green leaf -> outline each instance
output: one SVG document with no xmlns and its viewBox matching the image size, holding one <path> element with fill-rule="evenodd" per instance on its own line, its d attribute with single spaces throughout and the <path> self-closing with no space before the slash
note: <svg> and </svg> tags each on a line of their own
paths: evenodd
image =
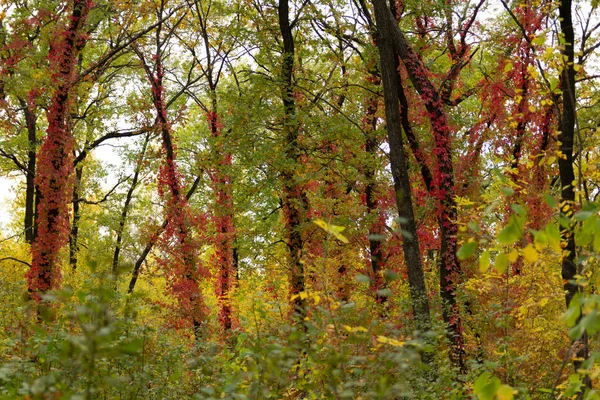
<svg viewBox="0 0 600 400">
<path fill-rule="evenodd" d="M 592 310 L 589 314 L 581 319 L 580 323 L 588 333 L 589 335 L 593 335 L 599 331 L 600 331 L 600 315 L 597 310 Z"/>
<path fill-rule="evenodd" d="M 557 207 L 557 203 L 554 197 L 549 194 L 547 194 L 544 196 L 544 200 L 549 207 L 551 208 L 555 208 Z"/>
<path fill-rule="evenodd" d="M 577 212 L 574 216 L 574 219 L 578 221 L 583 221 L 587 220 L 590 216 L 594 215 L 594 213 L 590 211 L 579 211 L 581 212 Z"/>
<path fill-rule="evenodd" d="M 522 206 L 518 204 L 512 204 L 511 207 L 512 210 L 518 215 L 522 217 L 525 217 L 527 213 L 525 208 Z"/>
<path fill-rule="evenodd" d="M 508 257 L 504 252 L 500 252 L 496 257 L 495 263 L 494 267 L 497 272 L 501 274 L 505 272 L 507 272 L 506 271 L 508 267 Z"/>
<path fill-rule="evenodd" d="M 470 257 L 474 254 L 476 247 L 476 242 L 468 242 L 464 244 L 463 244 L 457 252 L 457 256 L 460 260 L 464 260 Z"/>
<path fill-rule="evenodd" d="M 578 297 L 577 297 L 572 300 L 570 305 L 561 318 L 567 327 L 572 327 L 576 324 L 578 319 L 581 314 L 581 309 Z"/>
<path fill-rule="evenodd" d="M 358 282 L 363 283 L 370 283 L 370 277 L 366 275 L 362 274 L 359 274 L 355 276 L 355 280 Z"/>
<path fill-rule="evenodd" d="M 380 289 L 376 291 L 377 295 L 382 297 L 386 297 L 386 298 L 391 296 L 392 295 L 392 291 L 388 288 L 383 288 L 385 289 Z"/>
<path fill-rule="evenodd" d="M 398 274 L 394 271 L 390 270 L 386 270 L 383 272 L 384 278 L 387 282 L 389 282 L 394 281 L 398 279 Z"/>
<path fill-rule="evenodd" d="M 469 222 L 467 225 L 470 230 L 476 233 L 479 233 L 481 230 L 479 226 L 476 222 Z"/>
<path fill-rule="evenodd" d="M 491 263 L 490 260 L 490 252 L 487 250 L 480 255 L 479 262 L 479 268 L 482 273 L 484 273 L 488 270 Z"/>
<path fill-rule="evenodd" d="M 523 233 L 523 224 L 521 220 L 517 218 L 512 214 L 507 225 L 500 233 L 498 237 L 499 242 L 503 245 L 510 245 L 514 243 L 520 239 Z"/>
<path fill-rule="evenodd" d="M 561 252 L 561 245 L 560 247 L 561 240 L 561 236 L 558 227 L 553 224 L 546 225 L 545 231 L 548 245 L 553 248 L 556 252 Z"/>
<path fill-rule="evenodd" d="M 479 400 L 493 400 L 501 385 L 499 378 L 492 376 L 489 372 L 485 372 L 478 377 L 474 383 L 474 392 Z"/>
<path fill-rule="evenodd" d="M 510 196 L 514 195 L 515 192 L 513 188 L 509 187 L 502 187 L 501 190 L 506 196 Z"/>
<path fill-rule="evenodd" d="M 595 225 L 595 231 L 593 245 L 595 253 L 596 252 L 600 252 L 600 219 L 597 219 Z"/>
</svg>

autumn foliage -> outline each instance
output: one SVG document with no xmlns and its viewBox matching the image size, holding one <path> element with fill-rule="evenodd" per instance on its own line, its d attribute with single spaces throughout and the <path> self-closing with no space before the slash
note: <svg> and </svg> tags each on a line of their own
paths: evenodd
<svg viewBox="0 0 600 400">
<path fill-rule="evenodd" d="M 600 47 L 600 2 L 589 0 L 299 1 L 143 0 L 138 2 L 75 0 L 54 2 L 6 0 L 0 6 L 0 185 L 8 187 L 0 205 L 0 398 L 289 399 L 597 399 L 600 382 L 600 308 L 598 262 L 600 258 L 599 75 L 595 63 Z"/>
</svg>

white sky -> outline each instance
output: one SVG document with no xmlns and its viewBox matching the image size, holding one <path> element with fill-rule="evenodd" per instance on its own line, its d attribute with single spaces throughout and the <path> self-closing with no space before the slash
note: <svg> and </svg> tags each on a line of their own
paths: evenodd
<svg viewBox="0 0 600 400">
<path fill-rule="evenodd" d="M 12 207 L 16 198 L 16 191 L 19 181 L 16 177 L 6 177 L 0 176 L 0 238 L 9 233 L 7 226 L 11 221 L 11 213 Z"/>
</svg>

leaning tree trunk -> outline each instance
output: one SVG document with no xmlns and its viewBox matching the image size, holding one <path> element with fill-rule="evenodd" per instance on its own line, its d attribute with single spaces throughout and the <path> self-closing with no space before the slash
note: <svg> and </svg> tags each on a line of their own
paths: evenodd
<svg viewBox="0 0 600 400">
<path fill-rule="evenodd" d="M 434 142 L 433 150 L 437 160 L 433 173 L 432 192 L 438 206 L 438 221 L 440 228 L 440 293 L 443 303 L 443 318 L 448 327 L 448 335 L 451 345 L 450 355 L 452 362 L 465 373 L 466 369 L 464 358 L 464 344 L 462 332 L 462 325 L 456 297 L 457 285 L 459 281 L 460 264 L 456 254 L 457 248 L 457 209 L 455 201 L 454 175 L 451 145 L 451 130 L 441 94 L 434 86 L 428 77 L 428 70 L 400 30 L 394 17 L 384 0 L 373 0 L 379 32 L 387 35 L 395 51 L 400 58 L 408 73 L 410 79 L 426 108 L 430 121 Z"/>
<path fill-rule="evenodd" d="M 401 118 L 397 91 L 398 81 L 398 73 L 395 62 L 396 55 L 392 43 L 393 38 L 390 34 L 389 21 L 382 12 L 388 9 L 375 8 L 378 35 L 376 40 L 380 56 L 381 73 L 384 91 L 386 122 L 390 152 L 390 160 L 393 180 L 396 193 L 396 203 L 401 220 L 402 240 L 405 262 L 407 268 L 410 292 L 415 320 L 418 328 L 422 333 L 431 330 L 430 314 L 428 299 L 413 207 L 409 172 L 406 156 L 404 151 L 401 127 Z M 430 363 L 432 358 L 423 356 L 423 361 Z"/>
</svg>

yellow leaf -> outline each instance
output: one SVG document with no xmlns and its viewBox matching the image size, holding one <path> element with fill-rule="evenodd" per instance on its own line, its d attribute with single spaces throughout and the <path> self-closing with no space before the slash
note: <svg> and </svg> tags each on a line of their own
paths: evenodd
<svg viewBox="0 0 600 400">
<path fill-rule="evenodd" d="M 316 305 L 318 305 L 319 304 L 321 299 L 319 295 L 315 293 L 312 297 L 315 304 Z"/>
<path fill-rule="evenodd" d="M 489 269 L 490 263 L 490 252 L 488 251 L 484 251 L 481 255 L 479 259 L 479 266 L 480 272 L 485 273 Z"/>
<path fill-rule="evenodd" d="M 351 333 L 360 332 L 367 332 L 369 331 L 365 328 L 361 326 L 353 327 L 346 325 L 344 325 L 344 329 L 349 332 Z M 381 338 L 384 338 L 382 335 Z M 385 339 L 387 339 L 386 337 Z M 379 339 L 378 340 L 379 342 Z"/>
<path fill-rule="evenodd" d="M 504 384 L 500 386 L 500 387 L 496 393 L 498 400 L 511 400 L 514 398 L 514 394 L 513 389 L 509 386 Z"/>
<path fill-rule="evenodd" d="M 313 224 L 314 223 L 325 231 L 331 234 L 337 239 L 344 243 L 349 243 L 348 239 L 343 235 L 341 233 L 345 228 L 346 227 L 329 224 L 321 219 L 320 219 L 313 220 Z"/>
<path fill-rule="evenodd" d="M 522 251 L 524 257 L 527 262 L 533 263 L 537 261 L 539 257 L 539 254 L 535 248 L 532 244 L 528 244 Z"/>
<path fill-rule="evenodd" d="M 395 347 L 402 347 L 404 344 L 404 342 L 399 341 L 395 339 L 385 337 L 380 335 L 380 336 L 377 337 L 377 341 L 381 343 L 387 344 L 391 345 Z"/>
<path fill-rule="evenodd" d="M 517 261 L 518 257 L 518 251 L 515 249 L 513 249 L 508 255 L 508 259 L 510 263 L 513 263 Z"/>
</svg>

